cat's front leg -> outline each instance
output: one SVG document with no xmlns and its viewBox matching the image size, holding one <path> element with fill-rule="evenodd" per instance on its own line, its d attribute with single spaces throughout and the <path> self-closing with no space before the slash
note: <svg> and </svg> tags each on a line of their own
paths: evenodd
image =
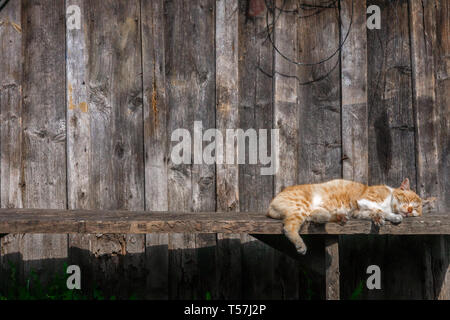
<svg viewBox="0 0 450 320">
<path fill-rule="evenodd" d="M 384 215 L 382 210 L 376 209 L 370 209 L 372 210 L 366 209 L 360 209 L 354 211 L 352 216 L 357 219 L 372 220 L 374 224 L 378 226 L 383 225 L 384 225 L 385 221 Z"/>
<path fill-rule="evenodd" d="M 379 209 L 375 210 L 373 210 L 370 214 L 370 216 L 374 224 L 379 227 L 380 226 L 385 224 L 385 215 L 383 211 Z"/>
<path fill-rule="evenodd" d="M 401 214 L 396 214 L 391 212 L 387 212 L 383 215 L 385 216 L 385 220 L 387 220 L 395 224 L 398 224 L 402 222 L 403 218 Z"/>
</svg>

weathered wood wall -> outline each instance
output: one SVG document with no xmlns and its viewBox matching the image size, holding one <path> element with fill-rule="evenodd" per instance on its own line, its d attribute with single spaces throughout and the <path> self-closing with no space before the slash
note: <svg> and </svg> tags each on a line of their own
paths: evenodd
<svg viewBox="0 0 450 320">
<path fill-rule="evenodd" d="M 449 100 L 450 80 L 449 1 L 361 0 L 329 1 L 330 8 L 315 9 L 299 5 L 320 3 L 312 0 L 258 1 L 278 8 L 275 15 L 254 11 L 248 0 L 149 1 L 41 0 L 11 0 L 0 13 L 0 207 L 208 211 L 264 211 L 272 197 L 288 185 L 321 181 L 341 177 L 372 184 L 383 183 L 395 186 L 406 176 L 421 196 L 438 196 L 438 209 L 443 212 L 450 208 L 449 153 Z M 323 276 L 312 273 L 301 264 L 245 234 L 178 234 L 116 235 L 99 234 L 93 235 L 9 235 L 1 239 L 0 286 L 7 289 L 8 260 L 17 266 L 22 279 L 32 268 L 45 278 L 67 262 L 82 266 L 84 288 L 96 283 L 104 290 L 127 297 L 134 293 L 152 299 L 183 298 L 263 298 L 274 299 L 323 298 Z M 374 263 L 382 267 L 382 290 L 363 290 L 362 298 L 450 298 L 449 237 L 341 236 L 341 298 L 347 298 L 366 277 L 366 267 Z M 260 165 L 177 165 L 171 162 L 171 133 L 178 128 L 187 128 L 193 136 L 193 121 L 202 121 L 204 128 L 280 129 L 280 168 L 274 176 L 260 176 Z M 65 25 L 65 12 L 72 4 L 81 7 L 81 30 L 68 30 Z M 373 3 L 381 8 L 381 30 L 366 29 L 366 7 Z M 345 40 L 341 51 L 324 63 L 305 66 L 288 61 L 314 62 L 328 57 Z M 320 238 L 304 237 L 322 247 Z M 321 81 L 307 83 L 323 76 Z M 272 32 L 268 39 L 267 25 Z"/>
</svg>

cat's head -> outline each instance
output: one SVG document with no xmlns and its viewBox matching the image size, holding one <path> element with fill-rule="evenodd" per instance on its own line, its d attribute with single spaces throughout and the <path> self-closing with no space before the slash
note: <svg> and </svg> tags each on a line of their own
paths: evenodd
<svg viewBox="0 0 450 320">
<path fill-rule="evenodd" d="M 404 216 L 421 216 L 424 208 L 429 207 L 437 198 L 421 199 L 415 192 L 410 189 L 410 184 L 408 178 L 404 179 L 404 180 L 399 188 L 394 189 L 393 194 L 393 202 L 392 204 L 394 212 L 400 214 Z"/>
</svg>

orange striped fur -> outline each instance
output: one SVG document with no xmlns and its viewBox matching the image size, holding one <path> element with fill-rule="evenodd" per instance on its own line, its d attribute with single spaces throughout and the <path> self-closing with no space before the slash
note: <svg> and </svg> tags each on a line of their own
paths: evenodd
<svg viewBox="0 0 450 320">
<path fill-rule="evenodd" d="M 377 226 L 384 224 L 385 219 L 395 223 L 400 223 L 404 216 L 418 216 L 422 214 L 422 200 L 417 194 L 410 190 L 409 180 L 405 179 L 399 188 L 392 188 L 384 185 L 370 186 L 356 182 L 340 179 L 336 179 L 324 183 L 299 185 L 287 187 L 272 200 L 267 213 L 268 217 L 284 220 L 284 233 L 295 246 L 299 254 L 305 254 L 307 249 L 299 234 L 300 227 L 306 220 L 318 223 L 334 222 L 342 224 L 346 223 L 349 217 L 357 219 L 372 219 Z"/>
</svg>

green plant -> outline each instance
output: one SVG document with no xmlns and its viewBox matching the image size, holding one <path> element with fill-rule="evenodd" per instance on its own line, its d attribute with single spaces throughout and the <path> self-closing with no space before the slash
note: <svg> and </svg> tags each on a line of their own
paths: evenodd
<svg viewBox="0 0 450 320">
<path fill-rule="evenodd" d="M 103 300 L 108 299 L 104 293 L 94 283 L 94 288 L 92 292 L 88 294 L 83 292 L 82 290 L 71 290 L 67 288 L 67 279 L 69 275 L 66 272 L 67 268 L 67 264 L 65 263 L 60 273 L 56 273 L 44 286 L 35 270 L 31 270 L 24 283 L 19 283 L 16 266 L 12 262 L 8 261 L 9 267 L 9 274 L 7 278 L 7 286 L 8 290 L 4 293 L 0 292 L 0 300 Z M 136 295 L 133 294 L 129 299 L 134 300 L 138 299 Z M 117 300 L 116 296 L 113 295 L 108 298 L 111 300 Z"/>
<path fill-rule="evenodd" d="M 363 291 L 364 285 L 363 286 L 363 281 L 361 280 L 358 285 L 354 291 L 351 295 L 350 300 L 359 300 L 361 297 Z"/>
</svg>

